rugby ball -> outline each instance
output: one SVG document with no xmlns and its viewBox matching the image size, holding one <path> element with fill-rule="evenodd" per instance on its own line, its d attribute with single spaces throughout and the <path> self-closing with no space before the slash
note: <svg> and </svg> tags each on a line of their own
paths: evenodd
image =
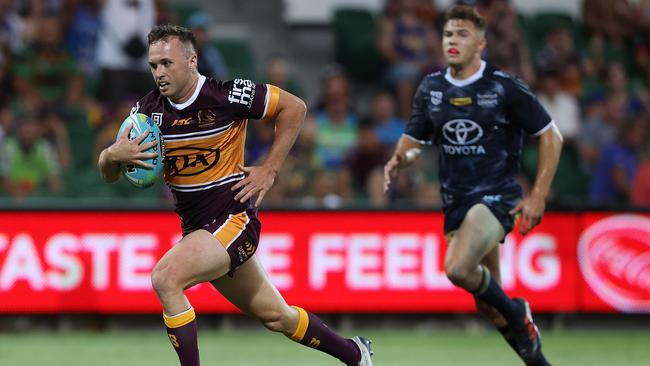
<svg viewBox="0 0 650 366">
<path fill-rule="evenodd" d="M 159 156 L 149 159 L 144 159 L 143 162 L 152 165 L 154 169 L 148 169 L 132 164 L 121 164 L 121 171 L 127 181 L 139 188 L 146 188 L 152 186 L 160 176 L 163 170 L 164 151 L 161 131 L 154 121 L 143 113 L 136 113 L 128 116 L 122 123 L 117 134 L 117 138 L 122 135 L 123 131 L 128 128 L 132 123 L 133 126 L 128 137 L 130 141 L 134 140 L 146 131 L 150 132 L 141 144 L 144 144 L 153 141 L 157 141 L 156 145 L 144 152 L 155 152 Z"/>
</svg>

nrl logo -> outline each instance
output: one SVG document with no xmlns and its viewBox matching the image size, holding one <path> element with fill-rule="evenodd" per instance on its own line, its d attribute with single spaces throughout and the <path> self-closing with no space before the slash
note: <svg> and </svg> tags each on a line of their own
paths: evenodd
<svg viewBox="0 0 650 366">
<path fill-rule="evenodd" d="M 162 119 L 163 113 L 157 112 L 155 112 L 151 114 L 151 118 L 154 123 L 158 126 L 160 127 L 162 124 Z"/>
<path fill-rule="evenodd" d="M 442 101 L 442 99 L 443 93 L 439 91 L 431 91 L 430 94 L 430 100 L 433 105 L 439 105 Z"/>
</svg>

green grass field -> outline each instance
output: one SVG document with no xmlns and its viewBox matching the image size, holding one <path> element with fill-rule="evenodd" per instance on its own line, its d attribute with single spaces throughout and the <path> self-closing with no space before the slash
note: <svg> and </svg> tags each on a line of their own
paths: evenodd
<svg viewBox="0 0 650 366">
<path fill-rule="evenodd" d="M 57 365 L 74 366 L 153 366 L 178 365 L 176 357 L 163 332 L 126 331 L 122 332 L 93 333 L 77 332 L 0 334 L 0 365 L 7 366 Z M 456 331 L 443 331 L 431 333 L 376 331 L 368 330 L 361 333 L 372 338 L 376 354 L 374 358 L 375 366 L 398 365 L 423 365 L 484 366 L 495 365 L 504 366 L 521 364 L 503 341 L 494 333 L 472 334 Z M 337 361 L 317 352 L 292 343 L 281 336 L 261 331 L 211 332 L 201 332 L 200 345 L 203 365 L 239 365 L 244 366 L 339 365 Z M 544 346 L 547 356 L 555 365 L 588 366 L 629 366 L 650 364 L 650 330 L 644 332 L 636 331 L 615 331 L 547 332 L 544 336 Z"/>
</svg>

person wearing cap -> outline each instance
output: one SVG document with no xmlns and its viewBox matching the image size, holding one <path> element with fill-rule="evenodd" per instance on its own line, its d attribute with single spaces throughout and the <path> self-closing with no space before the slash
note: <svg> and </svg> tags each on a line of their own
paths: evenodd
<svg viewBox="0 0 650 366">
<path fill-rule="evenodd" d="M 217 48 L 209 43 L 209 35 L 208 30 L 212 23 L 212 19 L 208 14 L 201 12 L 195 12 L 187 19 L 187 25 L 192 31 L 196 39 L 198 59 L 198 70 L 200 74 L 224 80 L 228 78 L 228 72 L 227 67 L 221 54 Z"/>
</svg>

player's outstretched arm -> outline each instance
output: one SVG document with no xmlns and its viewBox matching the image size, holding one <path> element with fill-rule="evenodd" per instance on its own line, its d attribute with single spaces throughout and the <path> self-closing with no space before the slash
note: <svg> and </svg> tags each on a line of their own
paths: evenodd
<svg viewBox="0 0 650 366">
<path fill-rule="evenodd" d="M 397 144 L 395 151 L 390 159 L 386 164 L 384 168 L 384 192 L 387 192 L 390 186 L 392 180 L 396 175 L 399 169 L 406 167 L 412 164 L 420 153 L 423 145 L 404 135 L 403 134 Z"/>
<path fill-rule="evenodd" d="M 540 135 L 538 166 L 535 181 L 533 187 L 529 196 L 520 201 L 518 205 L 509 212 L 513 214 L 521 213 L 520 233 L 525 235 L 527 233 L 540 223 L 545 209 L 545 201 L 548 195 L 550 188 L 559 160 L 563 141 L 563 137 L 555 125 Z"/>
<path fill-rule="evenodd" d="M 148 143 L 140 145 L 143 140 L 148 136 L 149 131 L 144 132 L 134 140 L 129 141 L 128 137 L 133 125 L 128 128 L 125 128 L 123 132 L 113 144 L 102 151 L 99 156 L 98 165 L 103 179 L 107 182 L 112 183 L 118 180 L 120 176 L 120 163 L 131 163 L 149 169 L 154 168 L 149 164 L 144 163 L 142 159 L 148 159 L 156 157 L 158 153 L 149 153 L 143 152 L 157 144 L 157 141 L 152 141 Z"/>
<path fill-rule="evenodd" d="M 275 130 L 274 139 L 266 159 L 261 166 L 254 166 L 248 167 L 240 166 L 240 169 L 246 173 L 247 177 L 232 187 L 233 192 L 239 190 L 234 199 L 245 202 L 256 194 L 259 194 L 255 202 L 255 206 L 258 207 L 265 195 L 272 185 L 276 176 L 294 143 L 304 121 L 306 112 L 306 105 L 301 99 L 281 89 L 280 91 L 275 122 Z"/>
</svg>

